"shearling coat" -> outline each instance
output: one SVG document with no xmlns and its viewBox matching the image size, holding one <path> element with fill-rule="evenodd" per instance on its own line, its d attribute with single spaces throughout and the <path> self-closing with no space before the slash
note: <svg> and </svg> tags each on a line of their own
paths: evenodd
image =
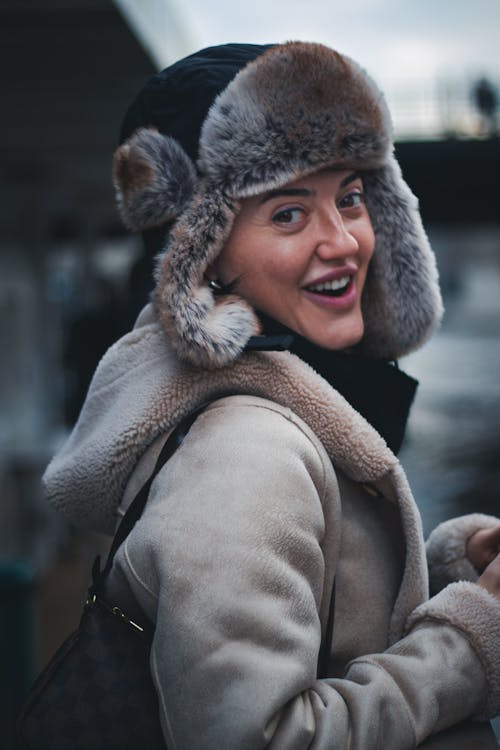
<svg viewBox="0 0 500 750">
<path fill-rule="evenodd" d="M 162 727 L 169 750 L 255 750 L 259 748 L 338 750 L 406 750 L 430 734 L 470 716 L 487 718 L 500 710 L 500 602 L 473 582 L 477 575 L 465 558 L 465 541 L 475 530 L 496 520 L 473 514 L 442 525 L 430 539 L 430 555 L 439 586 L 461 576 L 429 600 L 426 557 L 418 511 L 399 463 L 373 428 L 309 366 L 288 352 L 247 353 L 230 366 L 206 372 L 181 363 L 174 355 L 151 309 L 144 311 L 134 330 L 114 345 L 100 363 L 76 428 L 47 470 L 45 479 L 48 498 L 78 524 L 111 533 L 131 498 L 146 479 L 171 427 L 200 403 L 224 394 L 199 416 L 180 447 L 154 480 L 144 514 L 117 554 L 109 585 L 109 598 L 134 614 L 137 603 L 156 625 L 150 666 L 159 697 Z M 334 579 L 335 583 L 335 618 L 328 678 L 316 679 L 318 653 L 327 622 Z"/>
</svg>

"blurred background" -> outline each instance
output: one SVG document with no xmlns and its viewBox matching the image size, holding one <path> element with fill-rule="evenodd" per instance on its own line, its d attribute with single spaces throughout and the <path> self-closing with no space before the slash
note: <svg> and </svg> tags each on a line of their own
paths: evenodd
<svg viewBox="0 0 500 750">
<path fill-rule="evenodd" d="M 496 0 L 358 0 L 354 3 L 320 0 L 239 3 L 231 0 L 26 0 L 0 0 L 1 105 L 0 132 L 0 550 L 0 747 L 11 748 L 10 722 L 32 679 L 67 633 L 77 624 L 94 553 L 106 547 L 107 539 L 77 533 L 43 503 L 39 480 L 46 464 L 73 424 L 95 365 L 109 344 L 129 328 L 142 304 L 148 283 L 139 238 L 124 233 L 114 206 L 109 167 L 125 109 L 148 77 L 166 65 L 204 46 L 232 41 L 263 42 L 302 39 L 324 42 L 361 61 L 385 91 L 394 117 L 397 152 L 406 179 L 420 199 L 423 218 L 438 258 L 447 312 L 441 330 L 423 350 L 399 364 L 421 382 L 401 457 L 422 513 L 426 534 L 440 521 L 459 513 L 477 511 L 500 514 L 500 224 L 498 178 L 500 163 L 500 3 Z"/>
</svg>

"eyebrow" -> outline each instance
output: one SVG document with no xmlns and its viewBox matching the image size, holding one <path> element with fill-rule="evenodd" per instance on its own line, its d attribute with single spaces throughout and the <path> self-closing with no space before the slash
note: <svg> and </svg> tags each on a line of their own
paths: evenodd
<svg viewBox="0 0 500 750">
<path fill-rule="evenodd" d="M 360 172 L 356 171 L 354 171 L 354 172 L 348 175 L 341 181 L 340 186 L 343 187 L 347 186 L 349 184 L 359 178 L 361 178 L 361 176 Z"/>
<path fill-rule="evenodd" d="M 259 202 L 259 206 L 270 200 L 277 197 L 295 197 L 299 196 L 304 197 L 311 197 L 316 195 L 316 191 L 311 189 L 301 188 L 280 188 L 266 192 Z M 343 179 L 340 184 L 342 188 L 361 177 L 360 172 L 352 172 Z"/>
<path fill-rule="evenodd" d="M 266 193 L 259 202 L 259 206 L 263 204 L 269 200 L 276 197 L 287 196 L 287 197 L 294 196 L 310 197 L 315 195 L 317 191 L 303 188 L 279 188 L 281 189 L 272 190 Z"/>
</svg>

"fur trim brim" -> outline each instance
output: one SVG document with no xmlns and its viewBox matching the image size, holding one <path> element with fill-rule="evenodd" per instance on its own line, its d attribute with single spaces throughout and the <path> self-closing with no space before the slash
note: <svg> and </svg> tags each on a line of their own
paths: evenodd
<svg viewBox="0 0 500 750">
<path fill-rule="evenodd" d="M 247 197 L 284 184 L 298 177 L 331 165 L 367 168 L 380 167 L 391 149 L 391 131 L 390 116 L 381 94 L 366 73 L 353 61 L 322 45 L 296 42 L 273 47 L 241 70 L 215 101 L 203 125 L 200 138 L 199 169 L 233 197 Z"/>
</svg>

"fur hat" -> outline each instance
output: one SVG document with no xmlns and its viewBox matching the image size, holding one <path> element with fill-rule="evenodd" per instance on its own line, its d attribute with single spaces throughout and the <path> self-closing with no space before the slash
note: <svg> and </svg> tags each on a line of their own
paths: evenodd
<svg viewBox="0 0 500 750">
<path fill-rule="evenodd" d="M 364 336 L 357 349 L 373 357 L 394 360 L 423 344 L 439 321 L 442 311 L 435 260 L 421 224 L 417 201 L 404 181 L 393 153 L 391 120 L 383 97 L 373 82 L 355 62 L 325 46 L 312 43 L 292 42 L 273 46 L 228 45 L 205 50 L 168 68 L 154 87 L 156 97 L 171 114 L 159 117 L 148 111 L 144 93 L 126 116 L 125 139 L 114 156 L 114 180 L 119 208 L 125 225 L 135 231 L 170 223 L 164 250 L 158 260 L 155 302 L 160 320 L 181 357 L 199 366 L 218 367 L 232 362 L 242 351 L 250 337 L 259 332 L 259 320 L 250 305 L 235 293 L 214 297 L 204 275 L 208 267 L 216 259 L 230 233 L 241 199 L 275 188 L 329 166 L 362 170 L 368 208 L 377 241 L 363 294 Z M 214 68 L 219 75 L 215 83 L 208 74 Z"/>
</svg>

